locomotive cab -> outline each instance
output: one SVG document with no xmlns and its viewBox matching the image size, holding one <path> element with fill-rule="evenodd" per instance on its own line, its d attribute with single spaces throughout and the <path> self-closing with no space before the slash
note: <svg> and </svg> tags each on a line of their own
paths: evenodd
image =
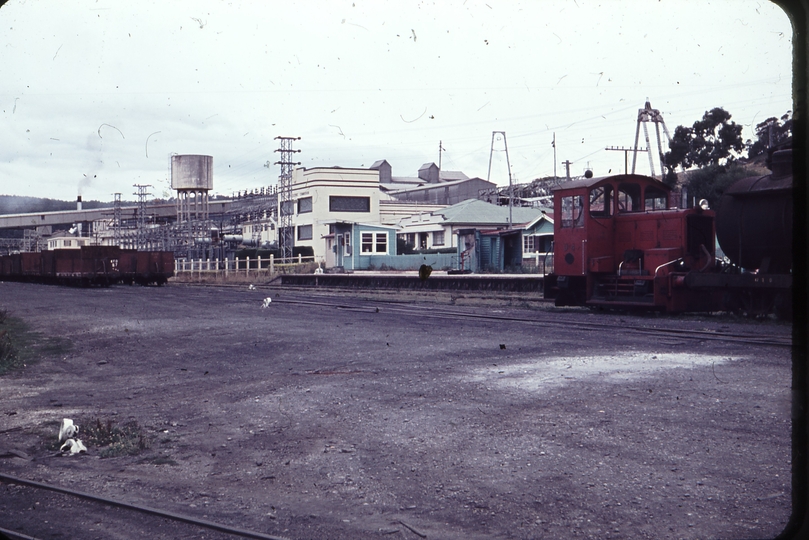
<svg viewBox="0 0 809 540">
<path fill-rule="evenodd" d="M 684 290 L 678 290 L 677 273 L 683 274 L 693 271 L 704 271 L 713 265 L 715 246 L 714 214 L 701 208 L 679 209 L 670 207 L 670 188 L 656 179 L 640 175 L 619 175 L 599 178 L 587 178 L 565 183 L 554 190 L 554 214 L 560 217 L 554 223 L 554 274 L 546 283 L 546 296 L 555 298 L 556 306 L 581 305 L 619 307 L 641 307 L 671 311 L 695 310 L 704 300 Z"/>
</svg>

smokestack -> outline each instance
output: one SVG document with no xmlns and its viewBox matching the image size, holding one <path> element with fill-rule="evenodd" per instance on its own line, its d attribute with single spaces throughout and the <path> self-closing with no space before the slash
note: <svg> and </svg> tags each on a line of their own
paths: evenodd
<svg viewBox="0 0 809 540">
<path fill-rule="evenodd" d="M 82 209 L 82 199 L 81 195 L 78 195 L 77 198 L 77 211 L 81 211 Z"/>
</svg>

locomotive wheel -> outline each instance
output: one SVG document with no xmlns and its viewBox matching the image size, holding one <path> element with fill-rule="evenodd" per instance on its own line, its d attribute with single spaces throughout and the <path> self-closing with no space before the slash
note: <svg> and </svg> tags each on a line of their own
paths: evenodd
<svg viewBox="0 0 809 540">
<path fill-rule="evenodd" d="M 792 320 L 792 298 L 790 293 L 778 293 L 775 298 L 773 308 L 776 318 L 780 320 Z"/>
<path fill-rule="evenodd" d="M 775 300 L 774 296 L 767 292 L 751 291 L 743 293 L 744 307 L 746 315 L 750 318 L 759 318 L 764 317 L 773 312 Z"/>
</svg>

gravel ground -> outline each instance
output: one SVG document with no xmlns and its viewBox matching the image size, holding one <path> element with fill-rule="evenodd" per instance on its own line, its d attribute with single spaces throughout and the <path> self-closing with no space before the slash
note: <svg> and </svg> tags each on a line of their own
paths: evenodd
<svg viewBox="0 0 809 540">
<path fill-rule="evenodd" d="M 0 308 L 26 321 L 38 335 L 39 354 L 22 369 L 0 376 L 0 472 L 273 535 L 296 539 L 431 538 L 471 540 L 481 538 L 770 538 L 782 530 L 790 515 L 790 349 L 710 338 L 712 333 L 788 336 L 792 327 L 779 322 L 741 320 L 725 315 L 676 317 L 594 313 L 502 299 L 432 296 L 391 303 L 337 293 L 179 285 L 83 289 L 0 283 Z M 144 533 L 104 524 L 105 516 L 91 518 L 93 533 L 71 502 L 35 504 L 53 498 L 30 489 L 0 484 L 4 512 L 0 527 L 39 537 L 136 538 Z M 87 455 L 53 457 L 58 424 L 64 416 L 80 424 L 96 420 L 139 426 L 150 445 L 136 454 L 101 457 L 105 449 L 89 445 Z M 139 524 L 154 538 L 181 537 L 156 519 Z M 706 339 L 657 330 L 701 331 Z"/>
</svg>

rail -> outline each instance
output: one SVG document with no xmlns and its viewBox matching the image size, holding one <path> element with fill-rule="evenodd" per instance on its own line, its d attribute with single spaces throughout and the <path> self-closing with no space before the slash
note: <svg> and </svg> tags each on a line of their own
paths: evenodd
<svg viewBox="0 0 809 540">
<path fill-rule="evenodd" d="M 175 263 L 175 275 L 188 274 L 208 275 L 213 274 L 228 276 L 232 274 L 245 276 L 268 273 L 273 274 L 287 268 L 315 262 L 315 256 L 304 256 L 300 255 L 290 258 L 277 258 L 272 255 L 268 258 L 256 257 L 251 257 L 228 259 L 178 259 Z"/>
</svg>

